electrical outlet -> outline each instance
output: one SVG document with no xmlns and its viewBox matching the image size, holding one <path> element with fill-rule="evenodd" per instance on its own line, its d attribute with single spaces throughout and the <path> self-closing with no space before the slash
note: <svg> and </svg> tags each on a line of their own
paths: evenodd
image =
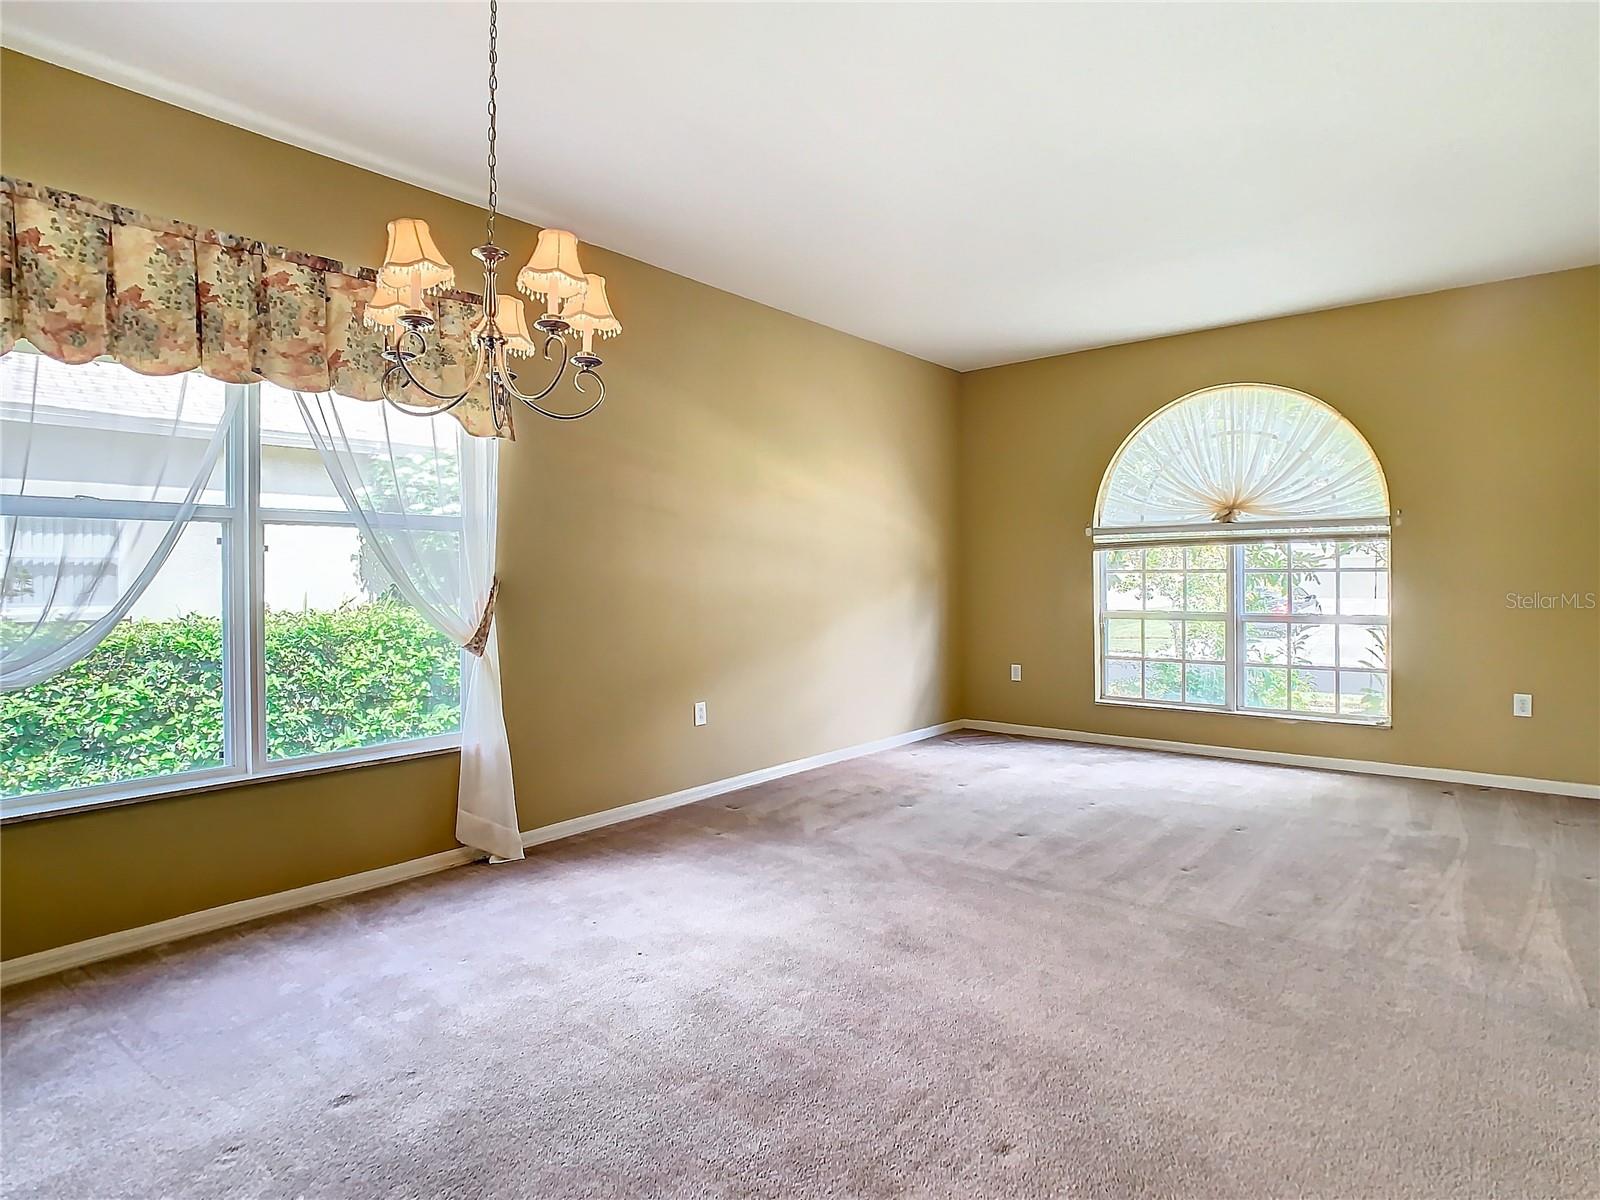
<svg viewBox="0 0 1600 1200">
<path fill-rule="evenodd" d="M 1022 677 L 1022 669 L 1021 664 L 1013 663 L 1010 667 L 1010 677 L 1011 681 L 1016 682 L 1021 681 Z"/>
<path fill-rule="evenodd" d="M 694 703 L 693 712 L 693 724 L 697 727 L 707 725 L 708 721 L 707 709 L 707 705 L 705 701 L 699 701 Z"/>
<path fill-rule="evenodd" d="M 1513 716 L 1518 717 L 1532 717 L 1532 695 L 1519 693 L 1513 695 Z"/>
</svg>

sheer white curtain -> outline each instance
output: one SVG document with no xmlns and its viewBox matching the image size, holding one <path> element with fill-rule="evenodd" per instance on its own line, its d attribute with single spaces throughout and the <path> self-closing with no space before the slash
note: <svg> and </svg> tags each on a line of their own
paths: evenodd
<svg viewBox="0 0 1600 1200">
<path fill-rule="evenodd" d="M 1378 461 L 1360 432 L 1331 406 L 1301 392 L 1265 385 L 1243 384 L 1209 388 L 1174 401 L 1145 421 L 1121 447 L 1104 481 L 1095 520 L 1096 534 L 1151 525 L 1261 526 L 1293 522 L 1386 521 L 1389 515 L 1387 488 Z"/>
<path fill-rule="evenodd" d="M 131 610 L 166 561 L 202 499 L 223 499 L 219 463 L 234 413 L 236 392 L 217 382 L 191 374 L 150 379 L 105 361 L 69 366 L 21 348 L 0 359 L 0 690 L 15 690 L 48 679 L 87 656 Z"/>
<path fill-rule="evenodd" d="M 357 401 L 328 394 L 295 394 L 311 438 L 349 512 L 356 518 L 364 539 L 404 597 L 438 629 L 468 651 L 462 682 L 461 774 L 457 820 L 457 840 L 504 860 L 523 857 L 502 703 L 498 643 L 494 620 L 498 439 L 469 436 L 450 418 L 409 417 L 380 402 Z"/>
</svg>

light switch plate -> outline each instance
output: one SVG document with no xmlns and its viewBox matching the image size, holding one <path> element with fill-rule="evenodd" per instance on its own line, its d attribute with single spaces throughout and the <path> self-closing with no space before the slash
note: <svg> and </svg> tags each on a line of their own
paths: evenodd
<svg viewBox="0 0 1600 1200">
<path fill-rule="evenodd" d="M 704 726 L 708 723 L 707 706 L 706 701 L 699 701 L 694 703 L 693 716 L 693 722 L 696 727 Z"/>
<path fill-rule="evenodd" d="M 1523 694 L 1519 693 L 1513 695 L 1513 715 L 1517 717 L 1531 717 L 1533 700 L 1531 694 Z"/>
<path fill-rule="evenodd" d="M 1022 669 L 1021 664 L 1013 663 L 1010 667 L 1010 678 L 1012 682 L 1021 681 L 1022 675 Z"/>
</svg>

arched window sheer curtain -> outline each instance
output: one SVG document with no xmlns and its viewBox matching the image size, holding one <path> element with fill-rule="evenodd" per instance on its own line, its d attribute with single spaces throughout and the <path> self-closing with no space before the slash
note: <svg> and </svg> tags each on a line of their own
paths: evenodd
<svg viewBox="0 0 1600 1200">
<path fill-rule="evenodd" d="M 1386 532 L 1390 514 L 1387 488 L 1379 462 L 1359 430 L 1331 406 L 1299 391 L 1266 385 L 1238 384 L 1205 389 L 1174 401 L 1148 418 L 1121 446 L 1103 480 L 1092 531 L 1097 545 L 1161 539 L 1249 540 L 1319 529 L 1326 535 Z"/>
<path fill-rule="evenodd" d="M 457 839 L 503 860 L 523 857 L 508 744 L 502 706 L 498 640 L 494 622 L 498 439 L 469 436 L 455 420 L 400 415 L 386 404 L 320 394 L 294 394 L 307 430 L 336 488 L 364 538 L 404 598 L 434 626 L 468 652 L 463 673 L 461 774 L 457 821 Z"/>
<path fill-rule="evenodd" d="M 49 679 L 83 659 L 128 615 L 165 563 L 208 490 L 221 488 L 213 480 L 237 406 L 235 389 L 192 374 L 147 379 L 108 361 L 68 366 L 36 353 L 15 352 L 0 357 L 0 572 L 0 690 L 16 690 Z"/>
</svg>

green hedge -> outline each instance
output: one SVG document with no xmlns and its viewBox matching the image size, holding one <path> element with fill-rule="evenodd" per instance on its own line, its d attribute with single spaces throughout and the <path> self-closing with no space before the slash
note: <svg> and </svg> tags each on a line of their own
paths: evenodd
<svg viewBox="0 0 1600 1200">
<path fill-rule="evenodd" d="M 219 619 L 194 615 L 168 620 L 123 621 L 89 656 L 69 670 L 30 688 L 0 694 L 0 728 L 5 732 L 0 761 L 0 793 L 16 795 L 181 771 L 221 763 L 223 751 L 222 633 Z M 284 758 L 454 730 L 459 720 L 459 650 L 405 603 L 382 599 L 333 611 L 268 612 L 265 629 L 269 755 Z"/>
</svg>

